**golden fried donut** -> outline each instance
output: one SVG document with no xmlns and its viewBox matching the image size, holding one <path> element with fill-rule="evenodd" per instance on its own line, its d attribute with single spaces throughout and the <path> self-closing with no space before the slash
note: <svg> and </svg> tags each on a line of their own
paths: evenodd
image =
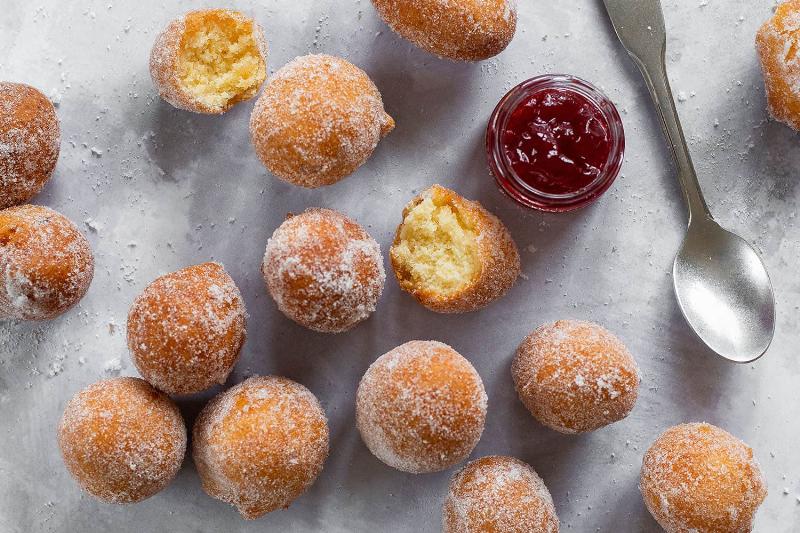
<svg viewBox="0 0 800 533">
<path fill-rule="evenodd" d="M 240 102 L 254 97 L 266 78 L 267 45 L 261 27 L 253 20 L 239 12 L 226 9 L 194 10 L 171 22 L 157 38 L 151 52 L 150 61 L 150 74 L 161 97 L 176 108 L 199 113 L 221 114 Z"/>
<path fill-rule="evenodd" d="M 706 423 L 690 423 L 669 428 L 653 443 L 644 456 L 640 480 L 640 489 L 650 513 L 667 533 L 684 533 L 692 531 L 699 533 L 748 533 L 752 531 L 755 513 L 767 494 L 765 481 L 750 447 L 724 430 Z"/>
<path fill-rule="evenodd" d="M 309 188 L 314 188 L 334 184 L 355 171 L 369 158 L 380 140 L 394 128 L 394 121 L 384 110 L 381 94 L 365 72 L 343 59 L 327 55 L 308 55 L 295 59 L 283 67 L 270 78 L 252 113 L 250 124 L 251 141 L 260 160 L 272 174 L 289 183 Z"/>
<path fill-rule="evenodd" d="M 337 333 L 349 330 L 370 316 L 375 310 L 384 286 L 385 276 L 382 257 L 378 243 L 359 224 L 334 210 L 313 208 L 299 215 L 289 215 L 268 241 L 262 265 L 262 272 L 268 291 L 281 311 L 289 318 L 301 325 L 318 332 Z"/>
<path fill-rule="evenodd" d="M 329 450 L 329 431 L 325 415 L 316 397 L 305 387 L 286 378 L 269 376 L 265 377 L 252 377 L 214 398 L 201 412 L 193 430 L 193 458 L 200 476 L 203 488 L 210 496 L 234 505 L 245 519 L 254 519 L 280 508 L 286 508 L 312 485 L 321 471 Z"/>
<path fill-rule="evenodd" d="M 756 44 L 765 81 L 769 111 L 774 118 L 789 125 L 796 130 L 800 130 L 800 53 L 800 0 L 787 0 L 777 6 L 774 16 L 761 27 L 756 38 Z"/>
<path fill-rule="evenodd" d="M 75 305 L 87 292 L 94 273 L 94 260 L 88 241 L 73 223 L 62 215 L 46 207 L 31 205 L 23 205 L 0 210 L 0 319 L 35 320 L 51 319 L 63 313 Z"/>
<path fill-rule="evenodd" d="M 513 39 L 517 23 L 516 0 L 372 0 L 377 11 L 392 30 L 421 48 L 444 58 L 466 61 L 478 61 L 492 57 L 503 51 Z"/>
<path fill-rule="evenodd" d="M 233 281 L 220 264 L 205 263 L 187 268 L 156 278 L 135 300 L 129 312 L 127 324 L 127 339 L 132 359 L 140 374 L 155 387 L 169 394 L 190 394 L 205 390 L 217 383 L 223 384 L 233 368 L 245 339 L 245 324 L 246 314 L 241 294 Z"/>
<path fill-rule="evenodd" d="M 536 419 L 547 427 L 563 433 L 576 433 L 592 431 L 625 418 L 633 408 L 638 396 L 639 370 L 631 354 L 619 339 L 603 327 L 589 322 L 570 320 L 561 320 L 540 327 L 528 336 L 519 347 L 512 364 L 512 374 L 516 389 L 521 400 Z"/>
<path fill-rule="evenodd" d="M 58 428 L 58 441 L 65 464 L 82 489 L 104 502 L 122 504 L 139 502 L 164 489 L 179 471 L 185 454 L 187 437 L 185 425 L 177 406 L 165 395 L 139 378 L 122 377 L 99 381 L 78 393 L 67 404 Z"/>
<path fill-rule="evenodd" d="M 365 444 L 378 459 L 390 466 L 408 473 L 429 473 L 444 470 L 466 459 L 478 442 L 484 429 L 487 405 L 487 398 L 481 378 L 469 362 L 449 346 L 436 341 L 410 341 L 379 357 L 367 370 L 358 387 L 356 403 L 356 423 Z"/>
<path fill-rule="evenodd" d="M 510 234 L 502 222 L 476 202 L 467 200 L 456 193 L 438 185 L 434 185 L 414 199 L 406 206 L 390 252 L 391 262 L 400 287 L 411 294 L 425 307 L 440 313 L 456 313 L 473 311 L 484 307 L 506 294 L 518 278 L 521 269 L 518 250 Z"/>
<path fill-rule="evenodd" d="M 42 189 L 54 171 L 60 151 L 60 126 L 53 104 L 38 89 L 22 84 L 7 82 L 0 82 L 0 209 L 26 202 Z"/>
<path fill-rule="evenodd" d="M 448 494 L 443 507 L 443 533 L 559 533 L 559 522 L 550 493 L 541 478 L 529 465 L 515 458 L 499 456 L 487 456 L 471 462 L 453 476 L 450 482 Z"/>
</svg>

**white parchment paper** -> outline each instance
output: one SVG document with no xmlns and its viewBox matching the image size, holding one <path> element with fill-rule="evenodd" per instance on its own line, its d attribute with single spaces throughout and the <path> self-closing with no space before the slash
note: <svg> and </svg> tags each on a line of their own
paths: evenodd
<svg viewBox="0 0 800 533">
<path fill-rule="evenodd" d="M 543 476 L 555 500 L 563 531 L 658 532 L 636 487 L 642 453 L 663 429 L 678 422 L 703 420 L 722 426 L 753 446 L 768 480 L 770 493 L 757 517 L 756 532 L 791 532 L 800 529 L 800 367 L 798 333 L 800 230 L 797 225 L 800 138 L 785 126 L 769 121 L 753 42 L 756 29 L 771 13 L 774 0 L 664 0 L 669 37 L 668 66 L 693 155 L 710 207 L 723 224 L 754 242 L 770 268 L 778 303 L 777 335 L 770 353 L 754 365 L 736 366 L 715 358 L 689 331 L 676 305 L 669 271 L 685 229 L 686 215 L 661 133 L 641 78 L 616 41 L 599 0 L 519 1 L 519 32 L 510 47 L 497 58 L 478 64 L 457 64 L 431 56 L 397 37 L 378 18 L 368 0 L 236 0 L 228 4 L 259 19 L 271 44 L 270 72 L 300 54 L 322 52 L 341 55 L 365 69 L 375 80 L 398 126 L 361 170 L 336 186 L 310 192 L 283 183 L 263 171 L 247 139 L 251 101 L 218 118 L 177 111 L 158 99 L 146 70 L 150 45 L 170 19 L 194 7 L 219 5 L 210 1 L 4 0 L 0 6 L 0 78 L 35 85 L 58 102 L 64 142 L 55 177 L 35 201 L 62 211 L 84 229 L 96 253 L 97 273 L 86 299 L 68 315 L 44 324 L 0 324 L 0 532 L 117 532 L 424 532 L 440 530 L 440 509 L 452 471 L 415 477 L 387 468 L 367 451 L 354 427 L 354 393 L 361 375 L 376 357 L 410 338 L 446 341 L 471 360 L 483 377 L 489 396 L 488 424 L 474 455 L 510 454 L 529 462 Z M 103 377 L 135 374 L 125 346 L 125 321 L 131 300 L 157 275 L 211 259 L 223 262 L 243 292 L 250 316 L 247 342 L 230 384 L 252 374 L 280 373 L 303 383 L 319 396 L 331 421 L 331 455 L 316 485 L 288 509 L 247 524 L 230 507 L 203 494 L 190 459 L 168 490 L 136 506 L 103 505 L 79 491 L 61 463 L 54 434 L 65 402 L 78 390 Z M 339 209 L 364 224 L 386 252 L 404 204 L 416 193 L 436 181 L 480 201 L 507 223 L 522 252 L 524 277 L 504 300 L 481 312 L 460 316 L 438 316 L 417 305 L 390 280 L 374 317 L 351 333 L 335 336 L 310 333 L 282 317 L 265 291 L 258 271 L 266 240 L 288 212 L 317 206 Z M 621 178 L 596 205 L 573 214 L 549 215 L 524 210 L 500 194 L 487 173 L 482 135 L 492 107 L 509 88 L 528 77 L 554 71 L 578 75 L 601 87 L 620 108 L 627 133 L 627 155 Z M 564 437 L 536 424 L 515 396 L 508 367 L 516 346 L 529 331 L 543 322 L 566 317 L 590 319 L 606 325 L 626 342 L 644 371 L 639 403 L 628 419 L 590 435 Z M 189 424 L 212 393 L 179 401 Z"/>
</svg>

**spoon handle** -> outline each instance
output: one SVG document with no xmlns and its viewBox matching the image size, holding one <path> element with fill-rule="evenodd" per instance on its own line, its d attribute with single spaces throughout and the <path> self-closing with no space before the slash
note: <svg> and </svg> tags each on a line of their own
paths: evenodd
<svg viewBox="0 0 800 533">
<path fill-rule="evenodd" d="M 677 175 L 689 208 L 689 223 L 694 219 L 712 219 L 702 193 L 681 125 L 667 75 L 665 62 L 666 46 L 666 30 L 660 0 L 604 0 L 605 5 L 620 40 L 642 73 L 649 91 L 653 99 L 665 133 L 668 139 L 677 168 Z"/>
</svg>

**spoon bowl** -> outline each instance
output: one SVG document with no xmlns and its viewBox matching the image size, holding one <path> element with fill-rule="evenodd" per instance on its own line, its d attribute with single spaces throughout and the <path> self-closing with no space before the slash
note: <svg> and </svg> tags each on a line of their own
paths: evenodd
<svg viewBox="0 0 800 533">
<path fill-rule="evenodd" d="M 766 268 L 757 253 L 749 243 L 737 235 L 726 230 L 709 217 L 703 217 L 692 222 L 686 237 L 673 265 L 674 288 L 681 311 L 691 327 L 702 340 L 719 355 L 734 362 L 745 363 L 756 360 L 766 352 L 772 340 L 775 326 L 775 310 L 773 290 Z"/>
</svg>

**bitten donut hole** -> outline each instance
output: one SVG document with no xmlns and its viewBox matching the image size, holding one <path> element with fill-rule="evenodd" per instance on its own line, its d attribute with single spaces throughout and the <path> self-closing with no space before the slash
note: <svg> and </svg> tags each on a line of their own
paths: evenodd
<svg viewBox="0 0 800 533">
<path fill-rule="evenodd" d="M 393 251 L 400 276 L 410 281 L 421 290 L 449 295 L 459 291 L 469 284 L 478 276 L 480 268 L 477 233 L 462 212 L 443 195 L 434 193 L 412 208 L 407 214 L 399 231 L 399 240 Z"/>
<path fill-rule="evenodd" d="M 179 77 L 186 91 L 198 100 L 211 108 L 223 109 L 229 104 L 238 102 L 254 96 L 266 75 L 266 66 L 260 52 L 252 21 L 235 18 L 226 13 L 212 12 L 198 12 L 187 16 L 178 62 Z"/>
</svg>

